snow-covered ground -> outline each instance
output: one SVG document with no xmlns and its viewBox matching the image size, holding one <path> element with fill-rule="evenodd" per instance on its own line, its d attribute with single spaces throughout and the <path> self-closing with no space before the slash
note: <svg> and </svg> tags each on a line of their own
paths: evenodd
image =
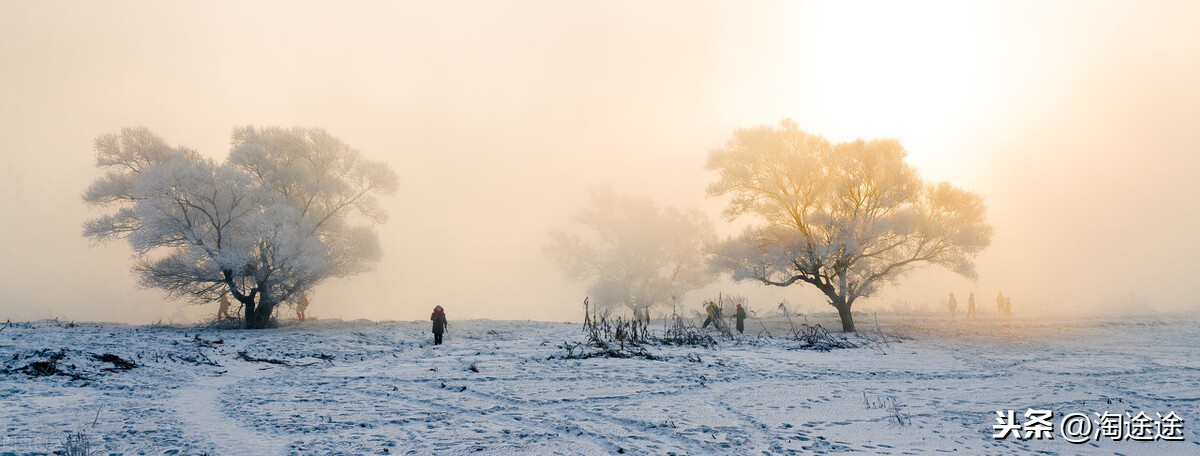
<svg viewBox="0 0 1200 456">
<path fill-rule="evenodd" d="M 42 321 L 7 325 L 0 333 L 0 430 L 0 454 L 54 453 L 69 433 L 83 433 L 97 454 L 206 454 L 213 455 L 342 454 L 811 454 L 846 452 L 873 454 L 1200 454 L 1200 321 L 1189 317 L 1038 321 L 1028 318 L 960 320 L 927 316 L 879 316 L 881 330 L 906 337 L 903 341 L 823 352 L 796 349 L 794 341 L 755 339 L 759 324 L 751 319 L 743 339 L 722 341 L 718 348 L 656 347 L 651 350 L 666 359 L 563 359 L 563 342 L 583 340 L 578 324 L 508 321 L 452 321 L 445 346 L 432 347 L 428 322 L 312 321 L 264 331 L 227 330 Z M 1182 442 L 1095 441 L 1077 446 L 1058 436 L 1058 419 L 1068 413 L 1175 411 L 1184 421 Z M 1055 410 L 1055 439 L 1037 441 L 993 440 L 997 409 L 1023 412 L 1028 408 Z M 28 375 L 18 370 L 65 350 L 57 366 L 82 377 Z M 92 356 L 108 353 L 135 362 L 137 368 L 121 370 Z M 875 330 L 874 317 L 860 316 L 860 330 Z M 833 315 L 811 317 L 834 328 Z M 776 337 L 784 332 L 781 321 L 771 321 Z"/>
</svg>

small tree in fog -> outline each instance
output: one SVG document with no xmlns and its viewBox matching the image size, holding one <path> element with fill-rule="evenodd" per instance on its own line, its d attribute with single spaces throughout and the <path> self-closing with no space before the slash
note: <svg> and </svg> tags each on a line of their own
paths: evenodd
<svg viewBox="0 0 1200 456">
<path fill-rule="evenodd" d="M 320 129 L 240 128 L 234 130 L 230 155 L 221 163 L 202 157 L 193 150 L 169 145 L 145 128 L 126 128 L 118 135 L 103 135 L 96 140 L 97 166 L 106 172 L 87 189 L 83 199 L 90 205 L 114 210 L 85 223 L 84 235 L 97 242 L 121 238 L 128 239 L 136 258 L 134 270 L 140 285 L 166 290 L 170 297 L 209 303 L 227 292 L 242 303 L 246 328 L 267 328 L 276 306 L 306 292 L 327 278 L 346 276 L 371 269 L 382 256 L 374 226 L 386 218 L 377 203 L 377 195 L 395 192 L 397 176 L 383 163 L 364 160 L 359 152 Z"/>
<path fill-rule="evenodd" d="M 558 258 L 570 278 L 591 283 L 588 292 L 595 304 L 602 308 L 625 306 L 636 311 L 645 311 L 657 304 L 662 304 L 708 283 L 712 277 L 706 264 L 706 253 L 714 240 L 711 223 L 701 213 L 657 206 L 650 200 L 616 195 L 610 189 L 590 191 L 591 206 L 575 215 L 576 231 L 553 231 L 548 251 Z"/>
<path fill-rule="evenodd" d="M 862 140 L 833 144 L 822 137 L 801 131 L 794 122 L 786 120 L 779 125 L 736 130 L 726 145 L 710 154 L 707 168 L 718 173 L 718 180 L 708 188 L 711 196 L 731 195 L 726 214 L 731 220 L 750 213 L 759 223 L 721 244 L 714 258 L 714 268 L 731 273 L 735 280 L 751 280 L 774 286 L 788 286 L 798 282 L 812 285 L 822 292 L 839 313 L 844 331 L 855 331 L 851 308 L 858 298 L 871 296 L 884 284 L 895 283 L 908 272 L 923 265 L 941 266 L 967 277 L 975 278 L 974 257 L 990 243 L 991 227 L 986 223 L 983 197 L 943 183 L 924 183 L 913 168 L 905 163 L 906 152 L 896 140 Z"/>
</svg>

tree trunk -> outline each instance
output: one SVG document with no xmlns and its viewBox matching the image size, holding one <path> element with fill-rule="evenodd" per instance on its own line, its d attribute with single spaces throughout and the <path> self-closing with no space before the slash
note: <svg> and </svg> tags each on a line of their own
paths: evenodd
<svg viewBox="0 0 1200 456">
<path fill-rule="evenodd" d="M 273 302 L 262 300 L 260 297 L 260 302 L 255 305 L 249 305 L 245 306 L 245 329 L 264 329 L 270 327 L 271 319 L 275 305 Z"/>
<path fill-rule="evenodd" d="M 841 320 L 842 326 L 844 332 L 856 332 L 855 326 L 850 306 L 851 305 L 837 298 L 833 304 L 838 311 L 839 316 Z"/>
</svg>

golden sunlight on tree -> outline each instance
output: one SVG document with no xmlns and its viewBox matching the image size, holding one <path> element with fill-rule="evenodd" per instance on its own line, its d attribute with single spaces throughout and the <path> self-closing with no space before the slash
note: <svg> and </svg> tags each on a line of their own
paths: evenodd
<svg viewBox="0 0 1200 456">
<path fill-rule="evenodd" d="M 883 285 L 897 282 L 907 272 L 924 265 L 940 266 L 967 277 L 975 277 L 974 257 L 990 243 L 992 230 L 986 221 L 982 196 L 943 183 L 927 184 L 904 161 L 906 152 L 896 140 L 859 140 L 834 144 L 820 136 L 804 132 L 790 119 L 775 127 L 739 128 L 725 146 L 710 153 L 708 167 L 720 176 L 709 188 L 710 195 L 732 197 L 725 213 L 731 219 L 744 215 L 756 216 L 760 222 L 722 244 L 714 258 L 715 267 L 731 274 L 735 280 L 749 280 L 783 288 L 798 282 L 815 286 L 838 311 L 844 331 L 855 331 L 851 308 L 857 299 L 870 296 Z"/>
</svg>

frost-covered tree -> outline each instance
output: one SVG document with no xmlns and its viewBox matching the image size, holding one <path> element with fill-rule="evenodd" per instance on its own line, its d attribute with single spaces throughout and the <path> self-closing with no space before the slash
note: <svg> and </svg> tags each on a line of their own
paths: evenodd
<svg viewBox="0 0 1200 456">
<path fill-rule="evenodd" d="M 576 230 L 552 232 L 548 251 L 559 259 L 570 278 L 591 283 L 588 292 L 592 301 L 601 308 L 624 306 L 643 313 L 654 305 L 662 304 L 708 283 L 712 276 L 706 262 L 706 255 L 714 240 L 711 222 L 699 212 L 658 206 L 648 199 L 620 196 L 608 189 L 592 189 L 590 193 L 591 206 L 575 214 Z"/>
<path fill-rule="evenodd" d="M 277 306 L 305 293 L 325 279 L 363 272 L 373 267 L 382 256 L 374 226 L 385 221 L 376 197 L 396 191 L 397 177 L 385 164 L 364 159 L 359 152 L 320 129 L 294 129 L 242 127 L 234 130 L 231 153 L 222 164 L 203 157 L 191 149 L 172 147 L 145 128 L 126 128 L 118 135 L 103 135 L 96 140 L 97 166 L 106 172 L 85 191 L 85 203 L 114 210 L 85 223 L 84 235 L 97 242 L 123 238 L 129 241 L 136 258 L 134 271 L 140 285 L 166 290 L 169 297 L 210 303 L 226 292 L 242 303 L 246 328 L 267 328 Z"/>
<path fill-rule="evenodd" d="M 715 269 L 731 273 L 734 280 L 751 280 L 783 288 L 798 282 L 812 285 L 824 294 L 839 313 L 844 331 L 855 331 L 851 308 L 857 299 L 873 295 L 883 284 L 893 284 L 914 268 L 931 265 L 943 267 L 967 277 L 975 278 L 974 257 L 990 243 L 992 230 L 986 221 L 983 197 L 943 183 L 927 184 L 905 160 L 906 152 L 897 140 L 859 140 L 834 144 L 820 136 L 802 132 L 792 120 L 785 120 L 779 125 L 736 130 L 725 146 L 711 152 L 707 167 L 718 174 L 718 180 L 709 187 L 710 196 L 731 196 L 725 215 L 731 219 L 750 214 L 759 222 L 719 246 L 713 262 Z"/>
</svg>

